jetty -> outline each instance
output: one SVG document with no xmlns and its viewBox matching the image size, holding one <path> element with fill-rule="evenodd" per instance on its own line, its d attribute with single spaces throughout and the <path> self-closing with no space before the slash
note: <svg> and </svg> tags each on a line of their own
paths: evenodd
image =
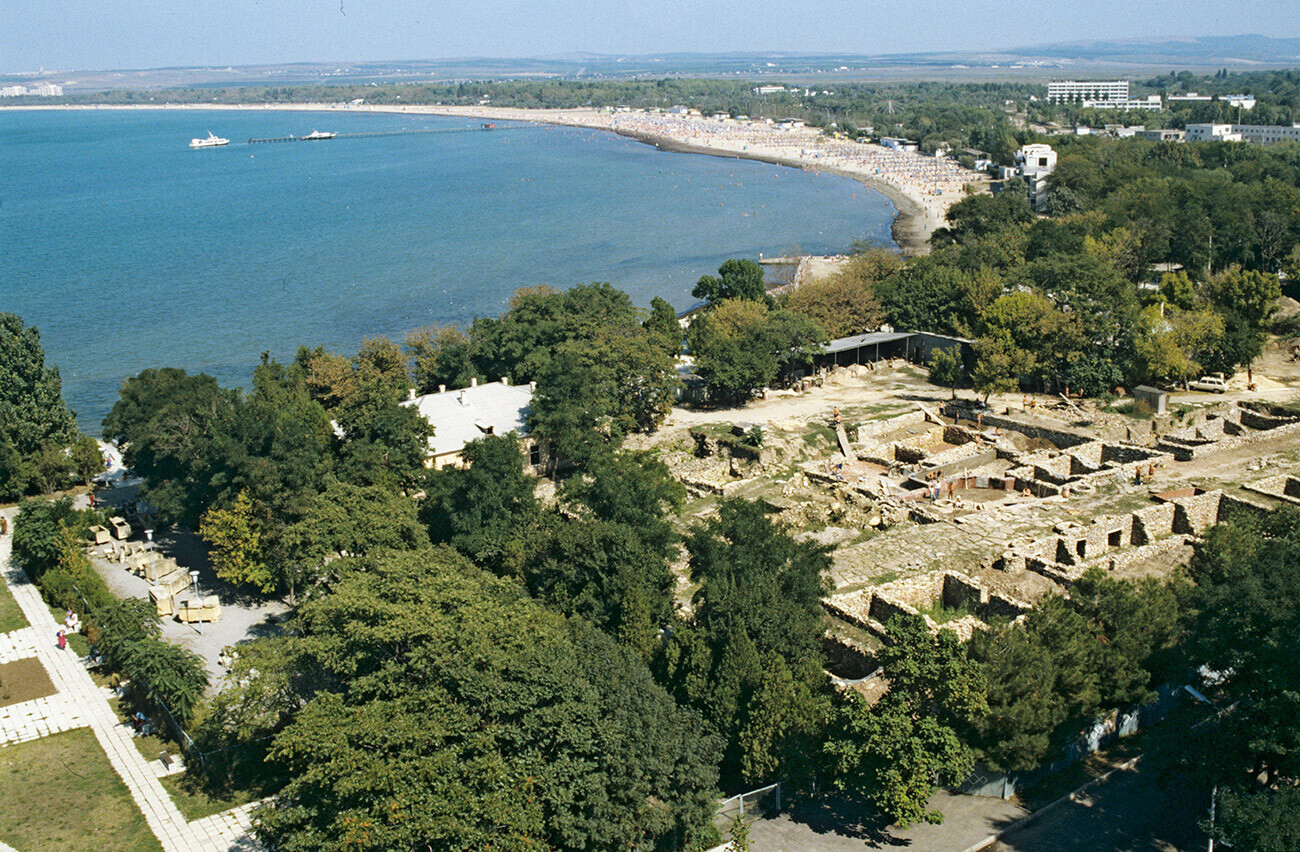
<svg viewBox="0 0 1300 852">
<path fill-rule="evenodd" d="M 258 144 L 315 141 L 325 141 L 329 139 L 347 139 L 370 138 L 422 134 L 475 133 L 491 130 L 495 132 L 527 129 L 526 126 L 508 127 L 497 128 L 494 124 L 491 128 L 487 126 L 470 128 L 419 128 L 344 134 L 338 133 L 327 136 L 323 134 L 314 136 L 298 136 L 292 135 L 280 137 L 256 138 L 248 138 L 248 144 Z"/>
</svg>

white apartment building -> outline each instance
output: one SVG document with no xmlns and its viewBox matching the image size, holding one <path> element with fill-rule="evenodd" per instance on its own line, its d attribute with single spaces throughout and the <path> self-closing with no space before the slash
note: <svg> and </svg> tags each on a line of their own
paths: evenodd
<svg viewBox="0 0 1300 852">
<path fill-rule="evenodd" d="M 1259 144 L 1276 144 L 1286 142 L 1300 142 L 1300 125 L 1282 126 L 1227 124 L 1188 124 L 1186 130 L 1186 138 L 1188 142 L 1201 141 L 1244 141 Z"/>
<path fill-rule="evenodd" d="M 1097 109 L 1112 109 L 1125 111 L 1138 110 L 1163 110 L 1162 98 L 1158 95 L 1152 95 L 1145 98 L 1130 98 L 1106 100 L 1086 100 L 1081 103 L 1084 108 Z"/>
<path fill-rule="evenodd" d="M 62 86 L 57 84 L 40 84 L 30 88 L 20 85 L 9 86 L 0 88 L 0 97 L 17 97 L 27 95 L 50 97 L 59 97 L 63 95 Z"/>
<path fill-rule="evenodd" d="M 1054 81 L 1048 83 L 1048 102 L 1053 103 L 1081 103 L 1085 101 L 1129 101 L 1129 81 L 1117 80 L 1115 81 Z"/>
<path fill-rule="evenodd" d="M 1046 144 L 1036 143 L 1022 146 L 1015 155 L 1019 174 L 1026 183 L 1030 205 L 1037 212 L 1045 212 L 1047 193 L 1046 179 L 1054 170 L 1057 160 L 1056 152 Z"/>
<path fill-rule="evenodd" d="M 1187 124 L 1185 130 L 1185 138 L 1187 142 L 1222 141 L 1242 141 L 1241 134 L 1234 133 L 1232 124 Z"/>
</svg>

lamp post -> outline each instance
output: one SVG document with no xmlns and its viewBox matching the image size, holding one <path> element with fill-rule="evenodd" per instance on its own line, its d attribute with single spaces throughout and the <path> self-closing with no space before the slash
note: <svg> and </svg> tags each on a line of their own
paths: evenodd
<svg viewBox="0 0 1300 852">
<path fill-rule="evenodd" d="M 199 570 L 192 570 L 188 572 L 193 584 L 196 605 L 198 608 L 198 632 L 202 636 L 202 607 L 201 598 L 199 594 L 198 580 Z"/>
<path fill-rule="evenodd" d="M 153 552 L 153 537 L 154 529 L 147 529 L 144 531 L 146 536 L 148 544 L 148 549 Z"/>
</svg>

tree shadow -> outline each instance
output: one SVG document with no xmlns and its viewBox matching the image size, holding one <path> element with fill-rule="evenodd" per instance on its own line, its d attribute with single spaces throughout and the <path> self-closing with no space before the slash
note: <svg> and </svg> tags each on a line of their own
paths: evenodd
<svg viewBox="0 0 1300 852">
<path fill-rule="evenodd" d="M 812 798 L 798 802 L 786 810 L 792 821 L 806 826 L 817 834 L 833 834 L 863 840 L 873 845 L 902 848 L 912 845 L 911 839 L 898 837 L 891 830 L 891 821 L 868 802 L 848 795 Z"/>
<path fill-rule="evenodd" d="M 242 607 L 254 607 L 265 603 L 273 598 L 250 586 L 233 584 L 216 576 L 208 557 L 208 549 L 196 533 L 180 525 L 158 529 L 154 536 L 155 548 L 175 559 L 188 571 L 197 569 L 200 592 L 204 597 L 215 594 L 224 603 Z"/>
</svg>

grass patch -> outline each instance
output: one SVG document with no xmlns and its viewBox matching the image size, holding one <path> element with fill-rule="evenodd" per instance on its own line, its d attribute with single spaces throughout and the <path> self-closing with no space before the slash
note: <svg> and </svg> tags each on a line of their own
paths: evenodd
<svg viewBox="0 0 1300 852">
<path fill-rule="evenodd" d="M 1144 402 L 1134 400 L 1130 400 L 1119 405 L 1113 407 L 1112 410 L 1117 413 L 1133 419 L 1148 420 L 1153 416 L 1153 411 L 1151 407 Z"/>
<path fill-rule="evenodd" d="M 804 441 L 809 445 L 816 445 L 820 443 L 825 443 L 833 446 L 837 445 L 838 440 L 834 429 L 828 426 L 814 423 L 809 425 L 803 434 Z"/>
<path fill-rule="evenodd" d="M 938 599 L 923 607 L 918 607 L 918 613 L 929 617 L 937 624 L 941 625 L 969 615 L 977 615 L 966 604 L 956 607 L 950 607 L 945 605 L 942 600 Z"/>
<path fill-rule="evenodd" d="M 9 792 L 0 798 L 0 840 L 17 849 L 47 852 L 82 852 L 88 848 L 103 852 L 161 852 L 161 847 L 89 729 L 77 729 L 0 749 L 0 788 Z"/>
<path fill-rule="evenodd" d="M 55 694 L 57 692 L 43 666 L 36 657 L 29 657 L 0 665 L 0 707 L 16 704 Z"/>
<path fill-rule="evenodd" d="M 192 776 L 188 772 L 161 778 L 161 783 L 188 822 L 200 819 L 264 798 L 269 793 L 259 788 L 249 787 L 231 787 L 220 789 L 213 788 L 200 776 Z"/>
<path fill-rule="evenodd" d="M 7 583 L 0 582 L 0 635 L 27 627 L 28 623 L 24 615 L 9 590 Z"/>
</svg>

